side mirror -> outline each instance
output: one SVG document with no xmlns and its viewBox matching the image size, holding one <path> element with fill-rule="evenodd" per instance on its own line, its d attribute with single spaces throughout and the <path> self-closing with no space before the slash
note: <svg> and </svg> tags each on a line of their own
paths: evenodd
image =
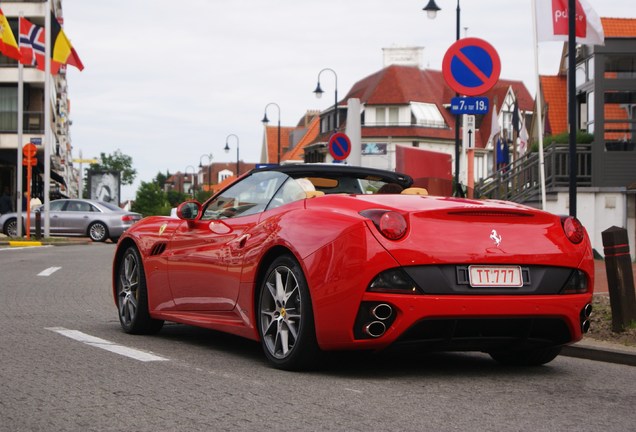
<svg viewBox="0 0 636 432">
<path fill-rule="evenodd" d="M 196 201 L 187 201 L 180 204 L 177 209 L 177 217 L 183 220 L 192 221 L 197 220 L 200 216 L 202 211 L 202 207 L 200 203 Z"/>
</svg>

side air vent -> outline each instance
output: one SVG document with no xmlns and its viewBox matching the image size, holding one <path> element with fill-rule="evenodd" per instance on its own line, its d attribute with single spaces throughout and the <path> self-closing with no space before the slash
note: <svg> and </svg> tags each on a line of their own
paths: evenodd
<svg viewBox="0 0 636 432">
<path fill-rule="evenodd" d="M 161 243 L 156 243 L 152 248 L 150 254 L 150 256 L 155 256 L 160 255 L 165 251 L 166 247 L 166 243 L 164 242 L 159 242 Z"/>
</svg>

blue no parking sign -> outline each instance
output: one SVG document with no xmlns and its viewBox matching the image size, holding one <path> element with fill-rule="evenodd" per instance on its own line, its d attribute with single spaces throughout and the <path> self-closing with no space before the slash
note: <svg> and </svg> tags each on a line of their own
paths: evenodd
<svg viewBox="0 0 636 432">
<path fill-rule="evenodd" d="M 475 96 L 483 94 L 490 90 L 498 80 L 501 69 L 501 64 L 497 51 L 487 42 L 478 38 L 465 38 L 457 41 L 448 49 L 444 57 L 442 67 L 443 75 L 448 85 L 459 94 L 470 96 Z"/>
<path fill-rule="evenodd" d="M 329 147 L 329 151 L 334 160 L 341 161 L 347 158 L 351 151 L 351 143 L 349 137 L 345 133 L 337 132 L 330 137 L 328 147 Z"/>
</svg>

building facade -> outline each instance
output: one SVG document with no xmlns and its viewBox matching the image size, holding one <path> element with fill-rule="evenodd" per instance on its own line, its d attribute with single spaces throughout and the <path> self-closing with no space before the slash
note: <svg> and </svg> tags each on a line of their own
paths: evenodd
<svg viewBox="0 0 636 432">
<path fill-rule="evenodd" d="M 33 169 L 32 194 L 43 200 L 47 192 L 51 198 L 68 197 L 77 197 L 79 173 L 73 165 L 72 146 L 70 132 L 70 105 L 67 90 L 66 70 L 64 66 L 60 69 L 59 73 L 51 77 L 50 94 L 45 96 L 45 73 L 32 66 L 22 66 L 23 95 L 18 95 L 18 84 L 20 80 L 20 68 L 17 61 L 0 55 L 0 189 L 10 188 L 14 204 L 21 192 L 17 190 L 17 168 L 18 154 L 26 143 L 33 142 L 37 144 L 38 150 L 37 155 L 38 163 Z M 18 19 L 21 15 L 36 25 L 44 26 L 47 12 L 45 1 L 2 1 L 2 8 L 17 41 L 19 37 Z M 50 191 L 44 191 L 44 145 L 49 145 L 50 163 Z M 62 0 L 51 0 L 51 7 L 57 20 L 63 22 Z M 20 143 L 18 137 L 18 100 L 23 100 L 22 111 L 23 137 Z M 45 110 L 50 110 L 51 143 L 45 143 Z M 26 169 L 23 169 L 23 184 L 26 191 Z"/>
</svg>

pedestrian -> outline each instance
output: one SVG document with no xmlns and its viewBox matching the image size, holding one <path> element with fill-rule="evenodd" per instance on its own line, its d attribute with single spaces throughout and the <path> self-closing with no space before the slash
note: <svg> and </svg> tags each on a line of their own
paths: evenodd
<svg viewBox="0 0 636 432">
<path fill-rule="evenodd" d="M 0 196 L 0 214 L 2 214 L 9 213 L 13 211 L 13 203 L 11 198 L 10 189 L 8 186 L 5 186 L 3 192 L 2 196 Z"/>
</svg>

